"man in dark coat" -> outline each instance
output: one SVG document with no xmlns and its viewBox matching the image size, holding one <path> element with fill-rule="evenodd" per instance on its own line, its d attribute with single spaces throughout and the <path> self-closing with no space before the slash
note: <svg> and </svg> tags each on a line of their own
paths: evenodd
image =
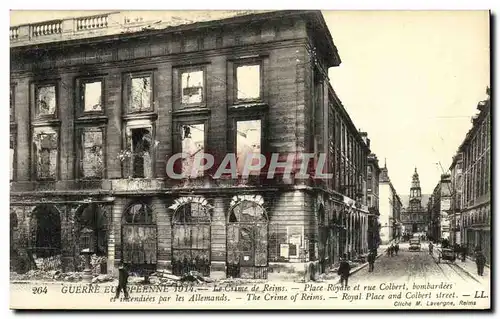
<svg viewBox="0 0 500 319">
<path fill-rule="evenodd" d="M 480 249 L 479 248 L 476 252 L 475 261 L 476 262 L 478 275 L 483 276 L 486 259 L 484 255 Z"/>
<path fill-rule="evenodd" d="M 374 264 L 376 256 L 376 252 L 372 250 L 369 254 L 368 256 L 369 270 L 367 271 L 372 272 L 373 272 L 374 268 Z"/>
<path fill-rule="evenodd" d="M 118 299 L 120 295 L 121 290 L 123 290 L 125 298 L 126 301 L 129 297 L 129 296 L 127 288 L 127 284 L 129 275 L 128 271 L 125 266 L 122 263 L 119 267 L 119 281 L 118 285 L 116 289 L 116 293 L 115 298 Z"/>
<path fill-rule="evenodd" d="M 431 242 L 430 241 L 428 246 L 429 250 L 429 254 L 432 255 L 433 255 L 433 243 Z"/>
<path fill-rule="evenodd" d="M 395 253 L 397 255 L 398 255 L 399 247 L 399 243 L 396 243 L 395 247 L 394 245 Z"/>
<path fill-rule="evenodd" d="M 466 261 L 467 249 L 468 249 L 466 245 L 465 244 L 461 246 L 461 261 L 464 262 Z"/>
<path fill-rule="evenodd" d="M 340 276 L 340 282 L 342 287 L 347 287 L 348 285 L 348 279 L 350 272 L 351 268 L 347 260 L 347 255 L 344 254 L 344 255 L 340 263 L 338 271 L 338 275 Z"/>
</svg>

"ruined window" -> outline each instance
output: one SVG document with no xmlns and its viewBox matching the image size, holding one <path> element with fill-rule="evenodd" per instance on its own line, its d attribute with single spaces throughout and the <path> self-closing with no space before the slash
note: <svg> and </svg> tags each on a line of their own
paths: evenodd
<svg viewBox="0 0 500 319">
<path fill-rule="evenodd" d="M 37 160 L 36 167 L 37 177 L 40 179 L 56 179 L 57 168 L 58 146 L 58 140 L 57 133 L 53 132 L 51 133 L 40 133 L 35 135 L 36 159 Z"/>
<path fill-rule="evenodd" d="M 261 73 L 259 64 L 254 64 L 252 65 L 241 65 L 236 68 L 236 87 L 237 93 L 236 95 L 238 100 L 255 100 L 261 98 Z"/>
<path fill-rule="evenodd" d="M 95 112 L 102 111 L 103 105 L 102 89 L 103 85 L 102 84 L 103 82 L 99 80 L 91 81 L 82 84 L 82 90 L 83 108 L 84 112 Z"/>
<path fill-rule="evenodd" d="M 150 111 L 152 110 L 153 93 L 152 84 L 152 75 L 147 75 L 149 76 L 132 77 L 130 82 L 129 103 L 129 111 L 133 112 Z"/>
<path fill-rule="evenodd" d="M 130 130 L 130 134 L 132 150 L 132 176 L 136 178 L 148 178 L 152 177 L 152 167 L 151 163 L 152 159 L 151 153 L 152 145 L 152 136 L 150 128 L 134 128 Z"/>
<path fill-rule="evenodd" d="M 14 136 L 12 133 L 10 136 L 10 179 L 11 181 L 14 180 L 15 161 L 15 143 Z"/>
<path fill-rule="evenodd" d="M 198 169 L 195 167 L 199 167 L 204 164 L 200 161 L 203 157 L 204 150 L 205 134 L 205 124 L 195 124 L 193 125 L 182 125 L 182 151 L 183 155 L 182 164 L 182 173 L 184 177 L 190 178 L 194 178 L 199 177 L 203 175 L 203 170 Z"/>
<path fill-rule="evenodd" d="M 251 165 L 255 166 L 260 162 L 261 146 L 261 120 L 250 120 L 246 121 L 237 121 L 236 133 L 237 135 L 236 139 L 237 163 L 238 175 L 242 175 L 245 167 Z"/>
<path fill-rule="evenodd" d="M 47 85 L 45 86 L 38 86 L 36 90 L 36 103 L 38 115 L 42 116 L 55 115 L 57 103 L 56 94 L 56 89 L 55 85 Z"/>
<path fill-rule="evenodd" d="M 190 71 L 182 72 L 181 77 L 181 104 L 193 104 L 202 103 L 204 99 L 204 72 L 201 70 L 197 70 L 195 71 Z"/>
<path fill-rule="evenodd" d="M 102 178 L 103 174 L 104 161 L 103 160 L 103 133 L 102 129 L 89 129 L 82 132 L 82 148 L 81 169 L 82 177 L 87 178 Z"/>
</svg>

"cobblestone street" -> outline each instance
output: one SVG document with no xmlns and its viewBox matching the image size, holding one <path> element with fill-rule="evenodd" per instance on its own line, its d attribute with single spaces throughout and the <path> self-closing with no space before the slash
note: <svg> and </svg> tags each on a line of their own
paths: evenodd
<svg viewBox="0 0 500 319">
<path fill-rule="evenodd" d="M 480 284 L 477 279 L 466 271 L 460 265 L 461 261 L 457 260 L 455 264 L 445 261 L 437 263 L 436 254 L 430 256 L 428 250 L 428 243 L 422 243 L 421 251 L 409 251 L 409 247 L 408 243 L 401 243 L 398 255 L 390 257 L 385 254 L 376 260 L 373 273 L 368 272 L 368 267 L 366 267 L 351 276 L 349 284 L 354 285 L 359 283 L 363 284 L 368 282 L 379 283 L 391 281 L 404 282 L 425 282 L 438 283 L 442 281 L 457 283 L 461 283 L 474 286 Z M 482 278 L 486 281 L 488 278 Z"/>
</svg>

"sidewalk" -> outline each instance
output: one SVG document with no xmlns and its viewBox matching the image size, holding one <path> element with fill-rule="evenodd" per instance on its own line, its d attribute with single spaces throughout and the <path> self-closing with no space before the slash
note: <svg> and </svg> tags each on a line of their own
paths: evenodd
<svg viewBox="0 0 500 319">
<path fill-rule="evenodd" d="M 477 273 L 477 267 L 475 261 L 470 258 L 466 258 L 466 259 L 463 263 L 460 258 L 456 258 L 455 265 L 457 266 L 481 283 L 481 284 L 488 285 L 490 281 L 490 267 L 486 265 L 484 269 L 483 276 L 479 276 Z M 440 245 L 435 245 L 433 252 L 433 257 L 437 260 L 439 256 L 441 249 Z"/>
</svg>

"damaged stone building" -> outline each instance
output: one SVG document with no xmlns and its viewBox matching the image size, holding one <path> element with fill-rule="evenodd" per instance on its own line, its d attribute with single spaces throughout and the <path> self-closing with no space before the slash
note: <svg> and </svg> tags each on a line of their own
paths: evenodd
<svg viewBox="0 0 500 319">
<path fill-rule="evenodd" d="M 11 261 L 19 271 L 30 269 L 37 258 L 47 260 L 47 266 L 68 271 L 80 270 L 81 254 L 90 253 L 101 256 L 102 272 L 114 273 L 122 262 L 143 273 L 165 268 L 179 274 L 188 270 L 198 270 L 206 275 L 254 278 L 265 278 L 289 271 L 322 272 L 347 252 L 351 258 L 367 251 L 368 210 L 366 206 L 366 168 L 369 149 L 329 83 L 327 71 L 341 62 L 322 13 L 313 11 L 248 12 L 219 11 L 217 18 L 205 12 L 191 12 L 185 17 L 173 16 L 152 21 L 113 13 L 15 26 L 10 28 L 11 84 Z M 217 164 L 229 153 L 237 153 L 246 146 L 262 154 L 327 153 L 327 171 L 334 176 L 328 179 L 306 179 L 283 178 L 278 174 L 270 180 L 264 168 L 260 175 L 243 180 L 239 178 L 213 179 L 213 171 L 198 172 L 187 179 L 180 180 L 167 177 L 167 161 L 173 154 L 206 152 L 213 155 Z M 180 162 L 174 169 L 182 171 L 186 162 Z"/>
</svg>

